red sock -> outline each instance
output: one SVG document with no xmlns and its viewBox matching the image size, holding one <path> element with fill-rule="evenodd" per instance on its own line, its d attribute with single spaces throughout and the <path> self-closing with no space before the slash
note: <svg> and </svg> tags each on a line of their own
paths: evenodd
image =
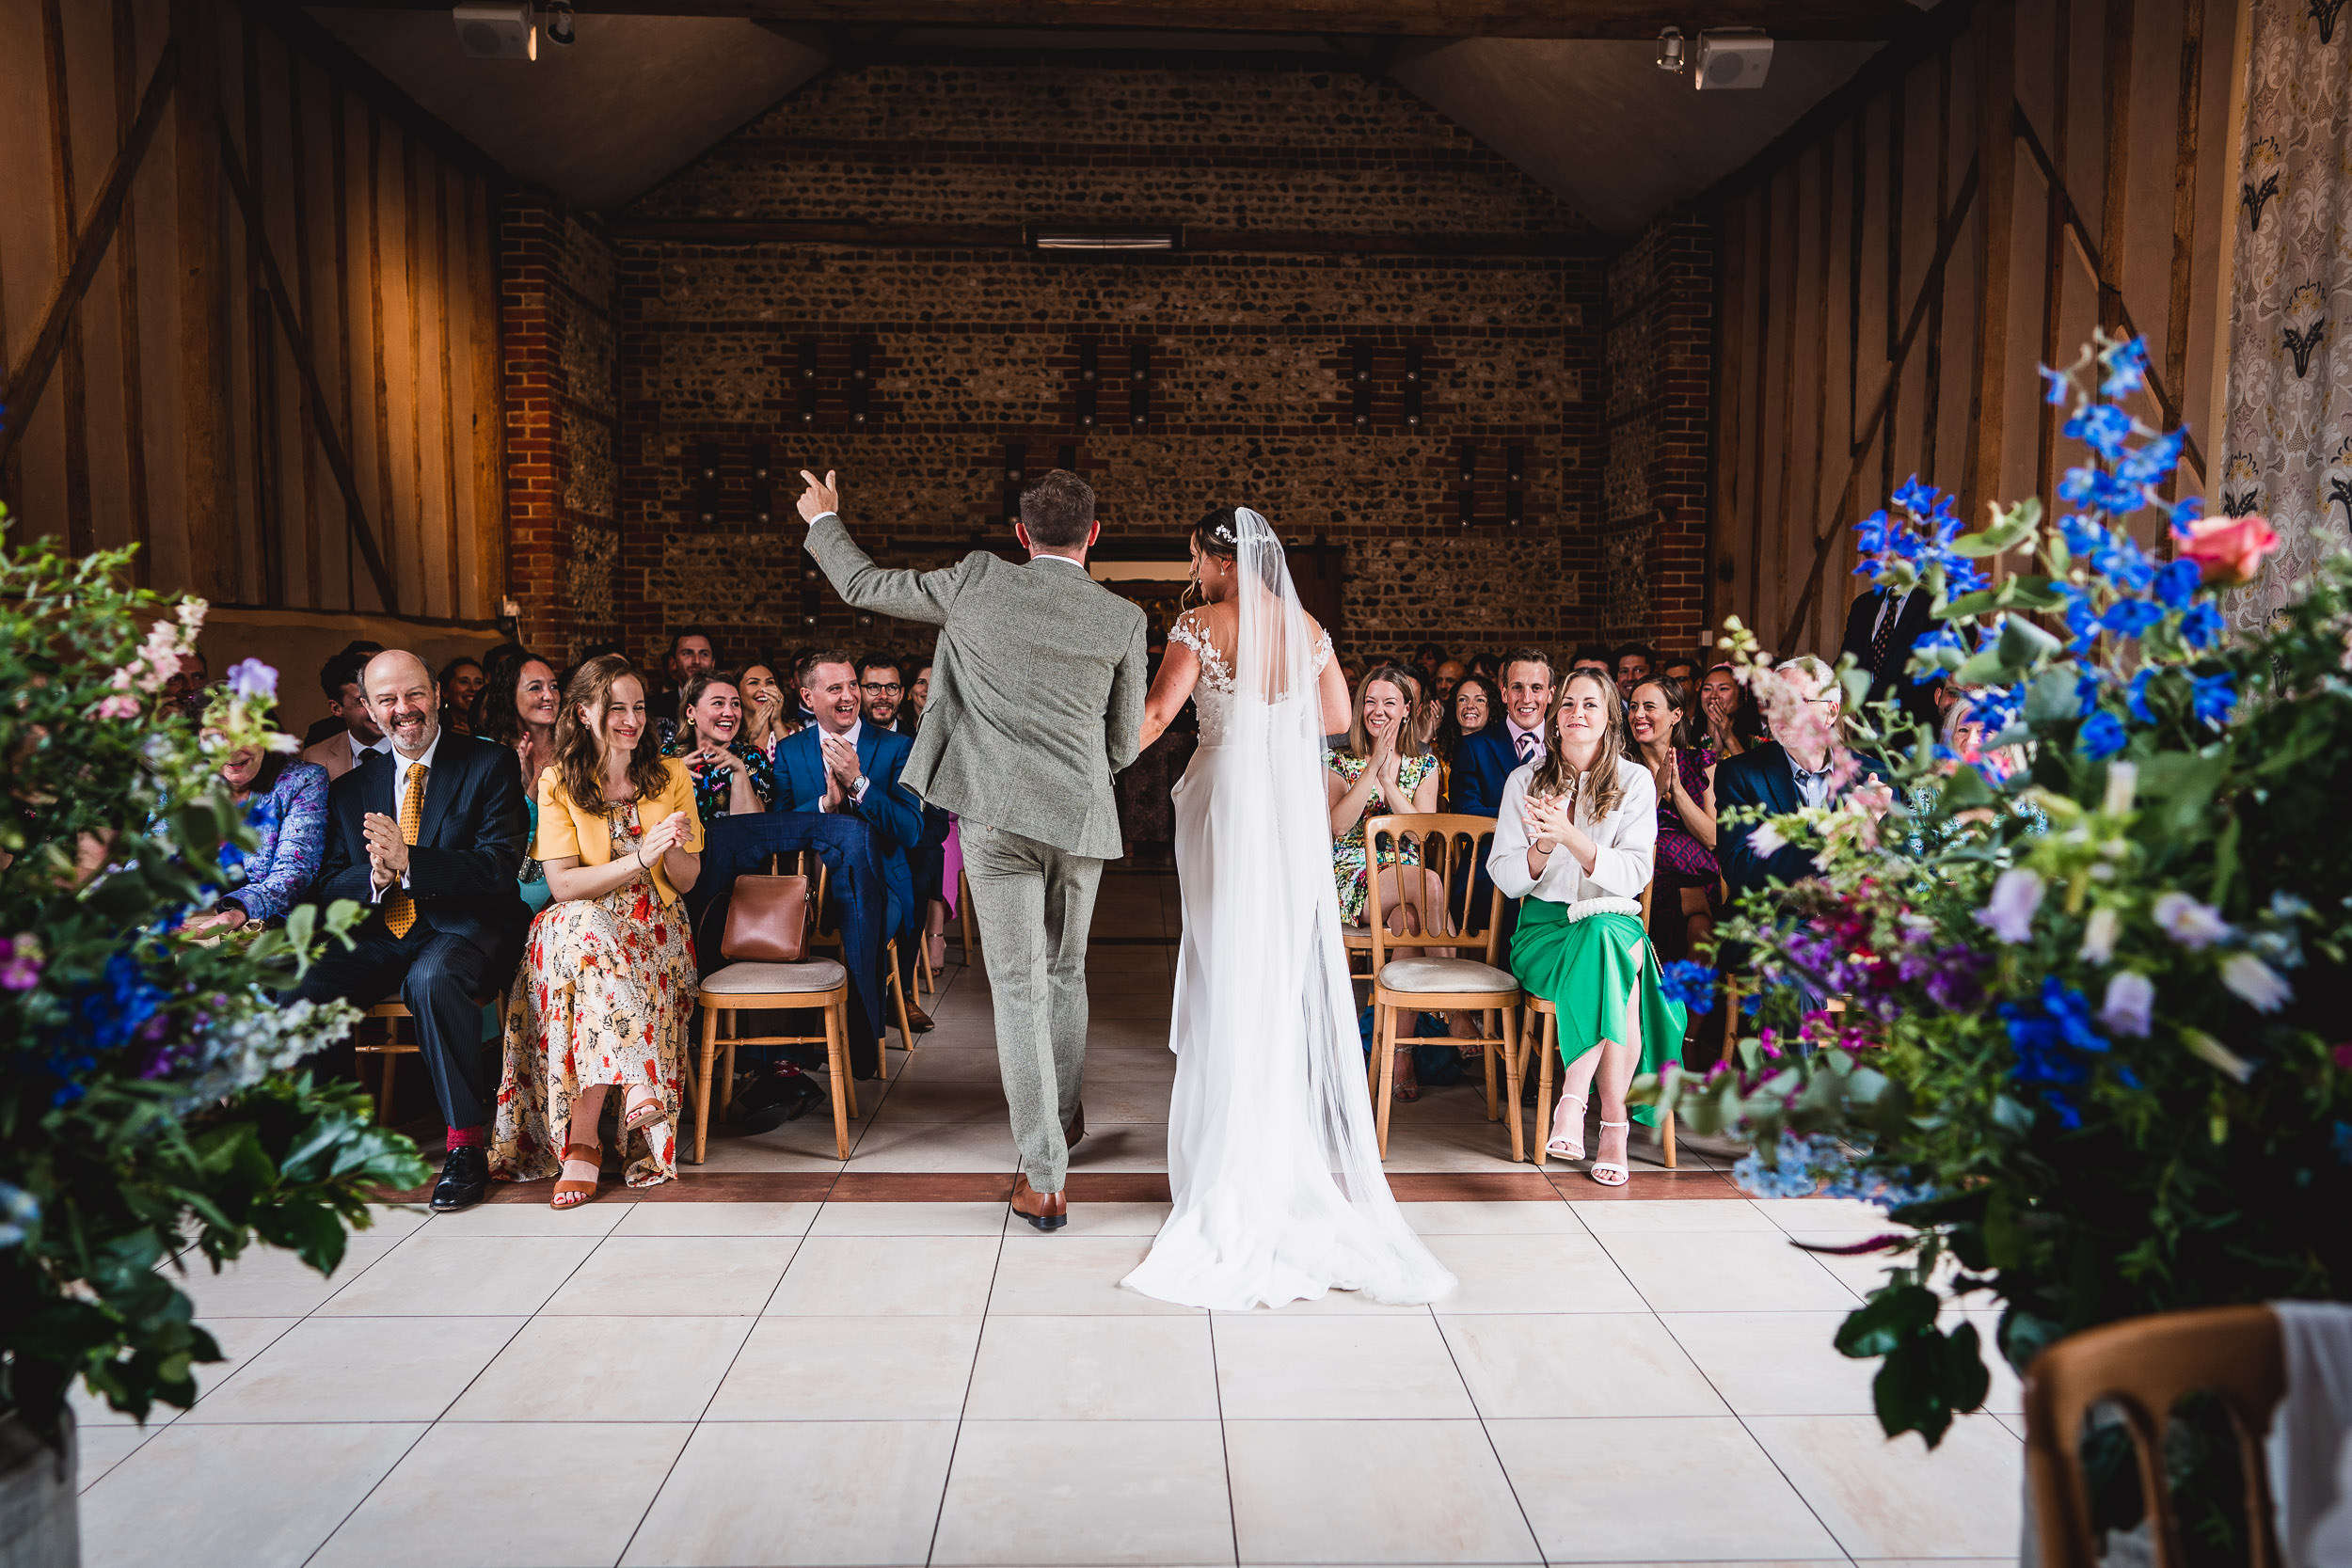
<svg viewBox="0 0 2352 1568">
<path fill-rule="evenodd" d="M 479 1148 L 487 1147 L 486 1128 L 481 1125 L 467 1128 L 451 1127 L 447 1130 L 446 1148 L 470 1147 Z"/>
</svg>

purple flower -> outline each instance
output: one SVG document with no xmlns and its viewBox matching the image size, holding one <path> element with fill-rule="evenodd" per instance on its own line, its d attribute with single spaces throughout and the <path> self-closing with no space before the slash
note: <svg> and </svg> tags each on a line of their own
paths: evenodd
<svg viewBox="0 0 2352 1568">
<path fill-rule="evenodd" d="M 26 935 L 11 939 L 0 937 L 0 989 L 14 991 L 29 990 L 39 983 L 42 960 L 41 949 L 36 938 Z"/>
<path fill-rule="evenodd" d="M 2121 721 L 2111 713 L 2102 710 L 2092 714 L 2082 725 L 2077 736 L 2077 747 L 2093 761 L 2104 761 L 2123 750 L 2128 743 L 2128 735 Z"/>
<path fill-rule="evenodd" d="M 231 666 L 227 673 L 228 688 L 234 698 L 246 703 L 274 703 L 277 695 L 278 673 L 274 668 L 257 659 L 247 658 Z"/>
<path fill-rule="evenodd" d="M 2030 939 L 2032 921 L 2043 895 L 2045 883 L 2039 874 L 2026 868 L 2012 868 L 2002 873 L 1995 882 L 1987 906 L 1973 917 L 1991 930 L 2004 943 L 2019 943 Z"/>
<path fill-rule="evenodd" d="M 2200 950 L 2232 935 L 2232 928 L 2214 906 L 2203 904 L 2180 891 L 2164 893 L 2155 902 L 2152 912 L 2156 924 L 2179 944 L 2192 951 Z"/>
<path fill-rule="evenodd" d="M 2147 1037 L 2155 987 L 2147 977 L 2132 971 L 2122 971 L 2110 977 L 2098 1021 L 2113 1035 L 2121 1037 Z"/>
</svg>

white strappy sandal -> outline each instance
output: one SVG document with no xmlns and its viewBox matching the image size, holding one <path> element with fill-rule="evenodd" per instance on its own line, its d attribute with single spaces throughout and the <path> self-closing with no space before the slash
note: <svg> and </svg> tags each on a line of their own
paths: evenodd
<svg viewBox="0 0 2352 1568">
<path fill-rule="evenodd" d="M 1589 1175 L 1597 1183 L 1609 1187 L 1624 1187 L 1629 1180 L 1629 1167 L 1625 1163 L 1603 1161 L 1597 1161 L 1590 1166 Z M 1629 1119 L 1614 1123 L 1604 1119 L 1598 1124 L 1604 1132 L 1609 1130 L 1622 1128 L 1627 1130 L 1629 1137 Z"/>
<path fill-rule="evenodd" d="M 1564 1119 L 1555 1106 L 1551 1134 L 1546 1145 L 1546 1153 L 1553 1157 L 1570 1160 L 1582 1160 L 1586 1152 L 1583 1144 L 1583 1112 L 1589 1097 L 1564 1093 L 1559 1103 L 1564 1105 L 1572 1101 L 1576 1107 L 1575 1117 Z"/>
</svg>

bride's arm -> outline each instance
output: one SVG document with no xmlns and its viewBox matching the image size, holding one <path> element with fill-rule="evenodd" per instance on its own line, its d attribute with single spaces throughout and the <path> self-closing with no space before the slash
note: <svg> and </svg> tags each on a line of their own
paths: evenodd
<svg viewBox="0 0 2352 1568">
<path fill-rule="evenodd" d="M 1139 746 L 1147 750 L 1166 732 L 1190 699 L 1201 668 L 1197 653 L 1184 641 L 1171 640 L 1166 649 L 1159 673 L 1147 696 Z"/>
<path fill-rule="evenodd" d="M 1322 733 L 1327 736 L 1343 734 L 1351 727 L 1352 697 L 1333 650 L 1327 646 L 1322 649 L 1322 664 L 1318 673 L 1318 694 L 1321 712 Z M 1309 616 L 1309 625 L 1319 641 L 1324 637 L 1323 628 Z"/>
</svg>

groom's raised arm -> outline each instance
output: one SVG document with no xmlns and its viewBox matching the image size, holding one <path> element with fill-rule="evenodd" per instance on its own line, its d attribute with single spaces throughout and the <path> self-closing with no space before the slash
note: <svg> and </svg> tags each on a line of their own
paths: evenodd
<svg viewBox="0 0 2352 1568">
<path fill-rule="evenodd" d="M 1149 665 L 1145 618 L 1138 610 L 1129 648 L 1116 670 L 1105 718 L 1107 753 L 1113 773 L 1122 771 L 1135 761 L 1141 752 L 1140 736 L 1148 692 Z"/>
<path fill-rule="evenodd" d="M 800 509 L 811 525 L 804 546 L 842 598 L 855 608 L 914 622 L 944 625 L 961 585 L 962 565 L 925 573 L 879 567 L 851 538 L 836 510 L 837 497 L 832 473 L 821 483 L 803 471 L 811 489 L 801 498 Z"/>
</svg>

